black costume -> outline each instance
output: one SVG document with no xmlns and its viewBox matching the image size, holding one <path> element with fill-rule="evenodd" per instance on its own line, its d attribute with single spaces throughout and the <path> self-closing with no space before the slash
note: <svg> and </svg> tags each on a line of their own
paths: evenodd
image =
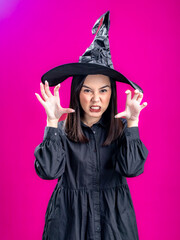
<svg viewBox="0 0 180 240">
<path fill-rule="evenodd" d="M 58 123 L 58 128 L 46 127 L 43 141 L 35 150 L 35 168 L 38 175 L 44 179 L 59 179 L 49 202 L 45 218 L 45 223 L 43 235 L 43 240 L 138 240 L 138 233 L 134 209 L 126 179 L 126 177 L 132 177 L 140 175 L 143 171 L 144 167 L 144 163 L 149 152 L 139 138 L 139 132 L 138 127 L 127 128 L 127 120 L 122 118 L 124 125 L 123 135 L 113 142 L 108 146 L 102 146 L 107 136 L 108 125 L 102 119 L 90 128 L 81 122 L 82 129 L 85 135 L 89 139 L 89 143 L 77 143 L 69 140 L 65 133 L 63 126 L 64 121 Z M 110 25 L 109 14 L 109 10 L 96 21 L 91 33 L 96 35 L 91 45 L 79 59 L 78 63 L 65 64 L 54 68 L 50 70 L 42 76 L 41 80 L 44 84 L 46 79 L 49 83 L 49 86 L 54 86 L 72 76 L 95 74 L 102 74 L 110 77 L 112 80 L 125 83 L 136 89 L 143 92 L 142 88 L 135 83 L 129 80 L 123 75 L 115 70 L 112 63 L 111 58 L 108 33 Z"/>
<path fill-rule="evenodd" d="M 132 127 L 128 128 L 126 119 L 121 118 L 124 124 L 124 129 L 122 137 L 114 141 L 108 146 L 103 147 L 101 146 L 106 138 L 107 130 L 106 124 L 101 117 L 101 120 L 90 128 L 81 122 L 83 131 L 86 137 L 90 140 L 89 143 L 76 143 L 68 139 L 63 129 L 63 121 L 58 123 L 58 128 L 48 127 L 45 128 L 44 139 L 42 143 L 35 148 L 35 168 L 38 175 L 44 179 L 54 179 L 58 178 L 58 182 L 49 202 L 45 218 L 45 223 L 43 235 L 43 240 L 135 240 L 139 239 L 134 209 L 126 179 L 126 177 L 134 177 L 143 173 L 144 168 L 144 164 L 148 154 L 148 150 L 139 138 L 139 132 L 138 127 Z"/>
</svg>

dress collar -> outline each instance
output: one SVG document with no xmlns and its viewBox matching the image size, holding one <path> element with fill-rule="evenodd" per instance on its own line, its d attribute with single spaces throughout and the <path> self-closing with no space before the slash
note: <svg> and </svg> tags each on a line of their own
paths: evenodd
<svg viewBox="0 0 180 240">
<path fill-rule="evenodd" d="M 92 125 L 92 126 L 100 124 L 102 127 L 106 128 L 108 124 L 107 121 L 106 123 L 104 117 L 100 117 L 102 118 L 96 123 Z M 81 121 L 81 126 L 86 127 L 90 127 L 88 126 Z"/>
</svg>

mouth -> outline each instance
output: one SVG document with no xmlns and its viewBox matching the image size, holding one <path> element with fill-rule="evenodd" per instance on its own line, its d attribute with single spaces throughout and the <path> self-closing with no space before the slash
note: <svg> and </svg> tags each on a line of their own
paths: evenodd
<svg viewBox="0 0 180 240">
<path fill-rule="evenodd" d="M 91 112 L 100 112 L 101 111 L 101 107 L 99 106 L 91 106 L 90 109 Z"/>
</svg>

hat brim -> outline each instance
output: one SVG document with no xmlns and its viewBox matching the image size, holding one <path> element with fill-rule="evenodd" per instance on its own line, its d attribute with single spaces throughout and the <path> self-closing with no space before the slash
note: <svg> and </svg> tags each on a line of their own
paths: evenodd
<svg viewBox="0 0 180 240">
<path fill-rule="evenodd" d="M 73 76 L 82 75 L 102 74 L 110 77 L 116 81 L 125 83 L 130 85 L 135 89 L 139 89 L 143 94 L 143 92 L 142 88 L 135 83 L 129 80 L 123 75 L 119 72 L 111 68 L 102 65 L 91 63 L 71 63 L 67 64 L 61 65 L 50 70 L 44 74 L 41 78 L 42 83 L 45 84 L 45 80 L 47 80 L 49 84 L 49 86 L 55 86 L 60 83 L 64 81 L 66 79 Z"/>
</svg>

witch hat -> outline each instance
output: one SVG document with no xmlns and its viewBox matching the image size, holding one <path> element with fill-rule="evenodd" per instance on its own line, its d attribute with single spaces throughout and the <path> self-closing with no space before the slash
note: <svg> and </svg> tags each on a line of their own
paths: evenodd
<svg viewBox="0 0 180 240">
<path fill-rule="evenodd" d="M 110 21 L 109 16 L 110 12 L 108 11 L 100 17 L 95 23 L 92 29 L 92 34 L 96 34 L 95 38 L 89 47 L 82 56 L 79 57 L 79 62 L 75 63 L 72 63 L 61 65 L 50 70 L 43 75 L 41 80 L 44 84 L 46 79 L 50 86 L 55 86 L 71 76 L 83 75 L 98 74 L 102 74 L 110 77 L 116 81 L 125 83 L 131 85 L 135 89 L 139 89 L 139 91 L 143 92 L 142 88 L 135 83 L 129 80 L 123 75 L 119 72 L 114 69 L 113 64 L 111 59 L 111 55 L 109 45 L 109 38 L 108 33 L 110 25 Z"/>
</svg>

